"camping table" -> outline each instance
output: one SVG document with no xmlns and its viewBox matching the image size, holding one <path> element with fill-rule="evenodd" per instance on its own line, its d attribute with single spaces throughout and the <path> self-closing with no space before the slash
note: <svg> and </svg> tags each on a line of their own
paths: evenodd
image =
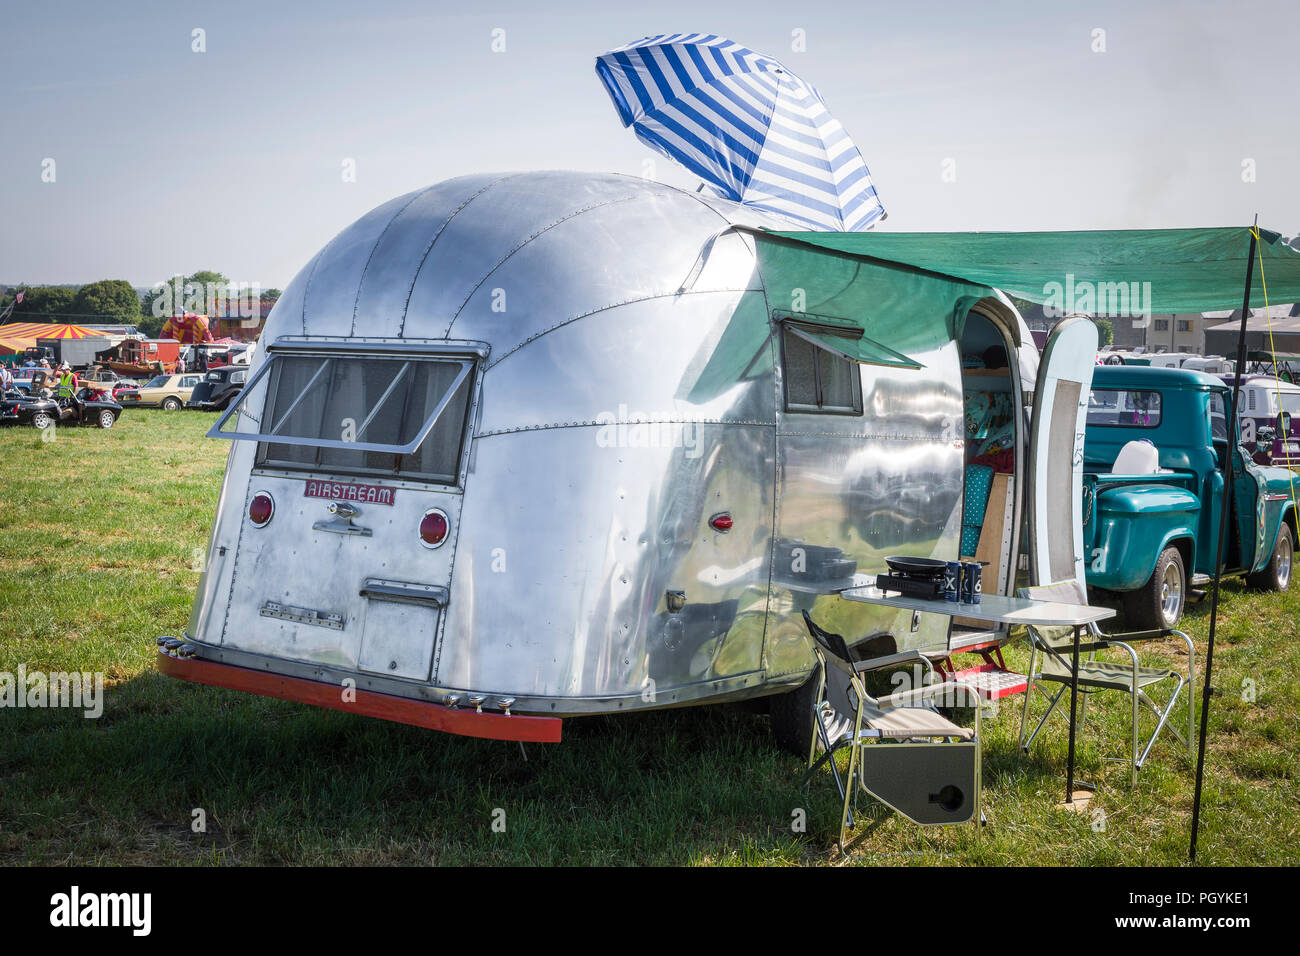
<svg viewBox="0 0 1300 956">
<path fill-rule="evenodd" d="M 1066 803 L 1072 803 L 1074 791 L 1075 725 L 1077 712 L 1078 654 L 1080 630 L 1090 624 L 1114 617 L 1116 613 L 1114 609 L 985 594 L 979 604 L 968 604 L 944 600 L 907 597 L 895 592 L 885 592 L 874 586 L 847 588 L 837 593 L 841 598 L 852 601 L 908 610 L 962 617 L 992 624 L 1019 624 L 1044 627 L 1069 626 L 1073 631 L 1071 696 Z"/>
</svg>

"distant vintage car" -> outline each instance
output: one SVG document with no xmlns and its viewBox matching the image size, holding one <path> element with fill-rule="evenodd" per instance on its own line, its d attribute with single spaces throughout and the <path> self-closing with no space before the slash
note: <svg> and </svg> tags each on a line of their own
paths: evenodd
<svg viewBox="0 0 1300 956">
<path fill-rule="evenodd" d="M 13 369 L 12 372 L 14 379 L 14 388 L 19 391 L 25 394 L 29 394 L 31 390 L 31 385 L 35 370 L 28 368 L 22 369 Z"/>
<path fill-rule="evenodd" d="M 182 408 L 190 399 L 194 389 L 202 379 L 203 373 L 194 373 L 168 374 L 158 375 L 139 388 L 123 390 L 118 397 L 124 407 L 142 407 L 155 406 L 167 410 L 177 410 Z"/>
<path fill-rule="evenodd" d="M 113 386 L 111 390 L 114 400 L 121 402 L 121 396 L 123 392 L 136 390 L 146 384 L 138 379 L 119 379 Z"/>
<path fill-rule="evenodd" d="M 236 366 L 232 365 L 209 370 L 204 374 L 203 379 L 194 389 L 186 406 L 206 411 L 220 411 L 228 407 L 239 395 L 247 378 L 248 370 L 246 366 Z"/>
<path fill-rule="evenodd" d="M 41 430 L 56 424 L 92 426 L 107 429 L 113 427 L 123 411 L 123 406 L 110 398 L 107 393 L 89 387 L 78 390 L 78 402 L 59 401 L 53 398 L 33 397 L 10 390 L 0 401 L 0 425 L 30 425 Z"/>
</svg>

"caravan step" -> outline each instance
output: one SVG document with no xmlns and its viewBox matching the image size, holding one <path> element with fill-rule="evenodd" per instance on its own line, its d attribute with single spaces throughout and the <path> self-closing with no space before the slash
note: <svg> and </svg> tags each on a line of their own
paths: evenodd
<svg viewBox="0 0 1300 956">
<path fill-rule="evenodd" d="M 971 684 L 975 690 L 987 699 L 992 700 L 1026 692 L 1028 681 L 1027 676 L 1004 668 L 986 665 L 955 671 L 951 679 Z"/>
</svg>

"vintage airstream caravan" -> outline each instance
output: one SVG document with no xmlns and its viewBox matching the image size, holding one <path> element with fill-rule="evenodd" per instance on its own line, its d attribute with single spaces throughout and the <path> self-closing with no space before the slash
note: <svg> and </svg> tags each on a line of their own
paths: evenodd
<svg viewBox="0 0 1300 956">
<path fill-rule="evenodd" d="M 291 282 L 269 316 L 247 387 L 210 434 L 233 440 L 206 562 L 187 632 L 164 643 L 161 669 L 179 677 L 495 739 L 559 740 L 560 717 L 745 699 L 789 692 L 806 683 L 815 663 L 801 609 L 854 639 L 888 633 L 900 649 L 944 650 L 953 640 L 949 619 L 840 601 L 834 590 L 883 569 L 886 554 L 952 557 L 978 546 L 989 559 L 984 589 L 1009 594 L 1019 560 L 1022 516 L 1032 509 L 1028 403 L 1039 355 L 1010 301 L 989 289 L 905 267 L 830 253 L 766 233 L 793 226 L 732 203 L 625 176 L 561 172 L 462 177 L 386 202 L 337 235 Z M 1056 509 L 1068 519 L 1072 441 L 1066 439 Z M 987 461 L 984 509 L 974 516 L 966 477 Z"/>
</svg>

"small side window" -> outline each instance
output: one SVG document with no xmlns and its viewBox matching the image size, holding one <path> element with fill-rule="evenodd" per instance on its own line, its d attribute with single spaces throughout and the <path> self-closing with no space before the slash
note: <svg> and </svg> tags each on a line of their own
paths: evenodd
<svg viewBox="0 0 1300 956">
<path fill-rule="evenodd" d="M 801 332 L 797 323 L 784 322 L 780 325 L 781 333 L 783 375 L 785 386 L 785 409 L 792 412 L 858 415 L 862 414 L 861 376 L 857 362 L 817 344 L 815 339 Z M 818 328 L 819 335 L 827 335 L 827 329 Z M 845 334 L 844 339 L 849 342 L 853 337 Z"/>
</svg>

